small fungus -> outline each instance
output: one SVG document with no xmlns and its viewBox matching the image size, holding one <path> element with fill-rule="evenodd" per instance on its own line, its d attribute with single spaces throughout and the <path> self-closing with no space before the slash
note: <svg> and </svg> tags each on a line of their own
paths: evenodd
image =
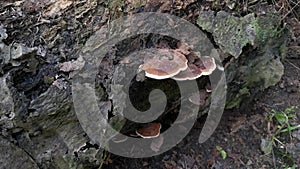
<svg viewBox="0 0 300 169">
<path fill-rule="evenodd" d="M 203 76 L 204 75 L 208 75 L 212 74 L 212 72 L 216 69 L 216 65 L 215 61 L 213 57 L 205 56 L 201 56 L 200 59 L 196 60 L 194 64 L 201 70 Z"/>
<path fill-rule="evenodd" d="M 143 138 L 153 138 L 158 137 L 160 133 L 161 125 L 160 123 L 150 123 L 149 125 L 143 128 L 136 130 L 136 134 L 142 137 Z"/>
<path fill-rule="evenodd" d="M 211 93 L 212 91 L 212 87 L 210 83 L 207 83 L 205 87 L 207 93 Z"/>
<path fill-rule="evenodd" d="M 205 105 L 205 101 L 207 97 L 207 93 L 204 91 L 201 91 L 197 92 L 191 95 L 188 100 L 192 103 L 199 106 L 203 106 Z"/>
</svg>

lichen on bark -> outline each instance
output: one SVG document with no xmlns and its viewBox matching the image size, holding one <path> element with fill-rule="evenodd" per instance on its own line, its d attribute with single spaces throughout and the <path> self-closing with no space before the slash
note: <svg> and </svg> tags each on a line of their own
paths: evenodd
<svg viewBox="0 0 300 169">
<path fill-rule="evenodd" d="M 229 54 L 237 58 L 242 53 L 242 49 L 248 44 L 254 45 L 255 35 L 255 30 L 253 24 L 255 20 L 254 14 L 249 14 L 243 17 L 236 17 L 224 11 L 216 12 L 216 15 L 214 11 L 204 11 L 200 12 L 197 23 L 201 28 L 213 34 L 214 40 L 224 52 Z"/>
<path fill-rule="evenodd" d="M 281 27 L 279 17 L 275 14 L 268 14 L 255 17 L 253 13 L 242 17 L 236 17 L 224 11 L 217 12 L 211 11 L 202 11 L 198 18 L 197 23 L 201 28 L 211 33 L 216 43 L 224 53 L 232 55 L 236 60 L 232 61 L 225 70 L 229 87 L 229 91 L 227 97 L 227 108 L 232 108 L 240 105 L 240 104 L 245 98 L 254 97 L 257 92 L 265 89 L 278 83 L 282 76 L 284 71 L 284 67 L 280 60 L 280 59 L 285 57 L 286 39 L 286 30 Z M 244 53 L 242 49 L 248 46 Z M 243 92 L 246 88 L 248 92 Z"/>
</svg>

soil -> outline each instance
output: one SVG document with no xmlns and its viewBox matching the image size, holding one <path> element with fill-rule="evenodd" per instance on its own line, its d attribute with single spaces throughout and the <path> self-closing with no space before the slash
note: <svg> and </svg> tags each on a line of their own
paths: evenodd
<svg viewBox="0 0 300 169">
<path fill-rule="evenodd" d="M 206 117 L 202 117 L 195 123 L 193 128 L 185 139 L 180 142 L 177 146 L 162 154 L 154 157 L 141 159 L 131 159 L 122 157 L 107 153 L 107 157 L 103 168 L 108 168 L 121 169 L 128 168 L 132 169 L 139 168 L 164 168 L 168 169 L 191 168 L 229 168 L 283 168 L 286 166 L 300 165 L 300 131 L 296 130 L 292 135 L 286 134 L 281 134 L 279 139 L 283 144 L 277 143 L 274 146 L 274 150 L 271 154 L 265 155 L 262 151 L 260 146 L 263 139 L 275 132 L 270 130 L 276 126 L 277 122 L 268 120 L 273 110 L 283 111 L 290 106 L 300 106 L 300 26 L 299 17 L 291 14 L 286 17 L 284 22 L 290 31 L 287 56 L 281 60 L 285 67 L 285 72 L 280 82 L 275 86 L 267 89 L 258 95 L 252 103 L 242 107 L 225 111 L 221 121 L 217 129 L 209 140 L 202 144 L 198 144 L 198 139 L 201 129 Z M 80 47 L 93 32 L 100 26 L 107 22 L 107 14 L 106 18 L 100 15 L 96 17 L 97 12 L 105 12 L 105 8 L 96 8 L 90 7 L 90 10 L 77 13 L 78 20 L 86 25 L 79 24 L 71 20 L 75 16 L 68 13 L 74 13 L 73 6 L 77 7 L 83 4 L 78 3 L 72 6 L 66 4 L 60 8 L 65 8 L 66 13 L 54 13 L 48 10 L 47 15 L 50 16 L 47 20 L 40 20 L 40 12 L 47 8 L 46 1 L 40 0 L 34 0 L 18 4 L 13 1 L 4 1 L 0 2 L 0 25 L 7 29 L 8 38 L 4 42 L 7 44 L 17 41 L 25 44 L 28 46 L 39 46 L 41 50 L 47 48 L 47 58 L 41 58 L 43 63 L 36 67 L 38 73 L 34 76 L 36 83 L 32 84 L 28 84 L 31 76 L 29 74 L 20 79 L 23 85 L 19 86 L 17 90 L 24 91 L 27 97 L 34 97 L 43 92 L 50 85 L 39 79 L 45 76 L 54 76 L 58 71 L 54 65 L 58 62 L 68 61 L 75 59 L 74 56 Z M 300 108 L 295 111 L 296 117 L 290 122 L 296 125 L 300 123 Z M 215 147 L 220 146 L 228 155 L 223 159 L 220 151 Z M 214 7 L 210 4 L 201 8 L 222 9 L 222 6 Z M 195 12 L 193 5 L 183 6 L 189 9 L 188 12 Z M 4 73 L 12 69 L 11 65 L 3 68 Z M 17 6 L 20 11 L 14 11 L 11 9 Z M 40 25 L 40 30 L 36 29 L 36 25 Z M 30 36 L 32 32 L 36 32 L 35 36 Z M 51 32 L 43 31 L 51 28 Z M 188 18 L 194 20 L 194 15 Z M 193 3 L 199 5 L 203 5 L 203 3 Z M 68 30 L 64 31 L 67 24 Z M 225 10 L 230 11 L 227 7 Z"/>
</svg>

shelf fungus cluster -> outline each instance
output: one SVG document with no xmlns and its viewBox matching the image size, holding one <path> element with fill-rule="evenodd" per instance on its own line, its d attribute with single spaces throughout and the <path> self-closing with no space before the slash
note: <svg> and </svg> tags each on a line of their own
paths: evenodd
<svg viewBox="0 0 300 169">
<path fill-rule="evenodd" d="M 216 64 L 214 58 L 209 56 L 204 56 L 198 57 L 196 53 L 188 51 L 185 47 L 177 49 L 159 49 L 159 55 L 144 58 L 144 64 L 140 65 L 139 69 L 145 71 L 145 76 L 150 78 L 162 80 L 163 79 L 171 78 L 178 81 L 191 80 L 197 79 L 203 75 L 210 75 L 216 68 Z"/>
<path fill-rule="evenodd" d="M 199 56 L 196 52 L 191 52 L 187 46 L 180 43 L 177 49 L 162 48 L 154 49 L 157 51 L 149 52 L 147 56 L 144 56 L 144 62 L 139 67 L 139 72 L 144 70 L 146 78 L 147 77 L 160 80 L 164 79 L 171 78 L 178 81 L 193 80 L 205 75 L 210 75 L 217 68 L 214 58 L 209 56 Z M 150 123 L 149 125 L 143 128 L 136 130 L 136 134 L 144 138 L 153 138 L 159 136 L 161 127 L 161 123 Z M 201 106 L 205 105 L 205 101 L 212 89 L 207 89 L 193 94 L 187 99 L 192 103 Z M 211 86 L 207 86 L 208 88 Z"/>
</svg>

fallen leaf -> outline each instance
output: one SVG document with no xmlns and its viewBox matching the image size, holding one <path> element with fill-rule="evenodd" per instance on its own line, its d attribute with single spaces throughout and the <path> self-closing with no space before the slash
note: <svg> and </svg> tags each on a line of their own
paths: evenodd
<svg viewBox="0 0 300 169">
<path fill-rule="evenodd" d="M 234 134 L 235 133 L 240 129 L 243 127 L 244 127 L 244 125 L 246 121 L 246 116 L 242 116 L 240 117 L 239 117 L 236 119 L 237 121 L 233 123 L 232 123 L 230 128 L 231 132 L 230 134 Z"/>
</svg>

